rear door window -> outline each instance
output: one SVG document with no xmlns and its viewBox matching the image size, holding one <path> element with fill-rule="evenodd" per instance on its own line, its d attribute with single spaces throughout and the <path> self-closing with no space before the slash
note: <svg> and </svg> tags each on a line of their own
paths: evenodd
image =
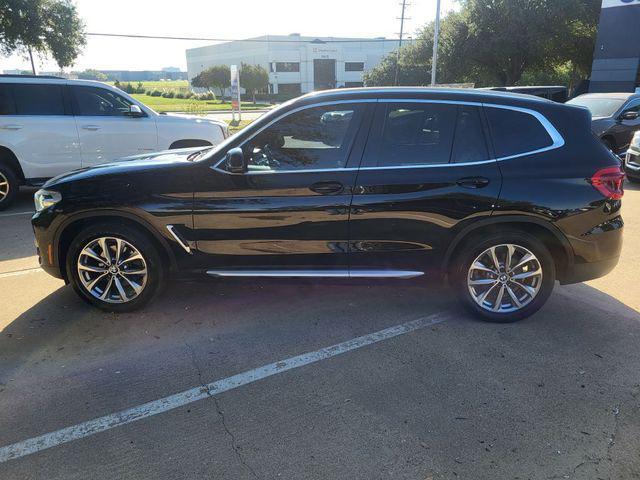
<svg viewBox="0 0 640 480">
<path fill-rule="evenodd" d="M 553 145 L 553 140 L 547 131 L 537 118 L 529 113 L 503 108 L 486 107 L 485 109 L 489 123 L 497 158 L 501 158 L 534 152 Z"/>
<path fill-rule="evenodd" d="M 461 105 L 458 110 L 453 149 L 451 160 L 452 163 L 469 163 L 488 160 L 490 156 L 487 145 L 480 109 L 473 106 Z"/>
<path fill-rule="evenodd" d="M 411 166 L 449 163 L 452 148 L 457 112 L 457 106 L 444 104 L 414 102 L 416 103 L 385 103 L 380 106 L 383 110 L 383 118 L 378 114 L 378 122 L 377 133 L 368 141 L 365 166 L 376 167 Z M 382 124 L 380 131 L 380 120 Z"/>
<path fill-rule="evenodd" d="M 30 84 L 13 84 L 13 90 L 16 112 L 19 115 L 65 115 L 65 105 L 62 85 Z"/>
</svg>

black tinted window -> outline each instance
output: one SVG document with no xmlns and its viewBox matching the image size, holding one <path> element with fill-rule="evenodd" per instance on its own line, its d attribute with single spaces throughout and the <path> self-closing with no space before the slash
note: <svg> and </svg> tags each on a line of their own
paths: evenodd
<svg viewBox="0 0 640 480">
<path fill-rule="evenodd" d="M 505 157 L 534 151 L 551 146 L 553 142 L 549 134 L 537 118 L 530 114 L 513 110 L 498 108 L 486 108 L 487 115 L 490 125 L 492 135 L 497 157 Z"/>
<path fill-rule="evenodd" d="M 14 84 L 13 87 L 17 115 L 65 115 L 63 95 L 63 87 L 58 85 L 20 84 Z"/>
<path fill-rule="evenodd" d="M 344 167 L 347 161 L 350 145 L 359 121 L 361 105 L 342 104 L 310 108 L 289 115 L 259 133 L 242 148 L 248 159 L 248 170 L 255 171 L 336 168 Z"/>
<path fill-rule="evenodd" d="M 15 114 L 15 106 L 9 85 L 5 84 L 0 84 L 0 115 L 10 115 Z"/>
<path fill-rule="evenodd" d="M 127 114 L 132 103 L 128 100 L 121 96 L 104 88 L 88 87 L 73 87 L 76 106 L 76 114 L 82 116 L 121 116 Z"/>
<path fill-rule="evenodd" d="M 459 108 L 455 132 L 455 138 L 452 156 L 452 162 L 457 163 L 481 161 L 489 159 L 489 154 L 485 137 L 479 108 L 471 106 L 460 106 Z"/>
<path fill-rule="evenodd" d="M 420 103 L 386 104 L 381 138 L 368 142 L 366 157 L 368 166 L 398 166 L 449 163 L 450 158 L 456 120 L 457 109 L 455 105 Z"/>
</svg>

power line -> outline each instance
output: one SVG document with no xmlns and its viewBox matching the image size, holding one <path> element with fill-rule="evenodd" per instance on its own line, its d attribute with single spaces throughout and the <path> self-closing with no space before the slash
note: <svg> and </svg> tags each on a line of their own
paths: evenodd
<svg viewBox="0 0 640 480">
<path fill-rule="evenodd" d="M 371 43 L 394 42 L 401 41 L 401 39 L 385 38 L 383 37 L 370 39 L 366 38 L 358 39 L 325 39 L 317 38 L 313 40 L 295 40 L 275 39 L 268 36 L 264 38 L 235 39 L 231 38 L 190 37 L 178 36 L 143 35 L 137 34 L 125 34 L 105 33 L 89 32 L 84 35 L 98 37 L 115 37 L 122 38 L 145 39 L 175 40 L 194 41 L 236 42 L 261 43 L 308 43 L 312 44 L 341 43 Z"/>
</svg>

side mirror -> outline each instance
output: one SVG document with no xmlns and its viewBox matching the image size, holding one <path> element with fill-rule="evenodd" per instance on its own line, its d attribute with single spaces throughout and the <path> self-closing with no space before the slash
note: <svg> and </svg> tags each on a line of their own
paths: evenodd
<svg viewBox="0 0 640 480">
<path fill-rule="evenodd" d="M 639 112 L 631 110 L 625 112 L 623 112 L 620 117 L 621 120 L 636 120 L 640 116 Z"/>
<path fill-rule="evenodd" d="M 126 115 L 136 118 L 141 117 L 145 115 L 141 108 L 137 105 L 136 104 L 132 104 L 131 106 L 130 104 L 129 110 Z"/>
<path fill-rule="evenodd" d="M 232 173 L 245 173 L 247 170 L 247 165 L 245 161 L 244 154 L 241 148 L 236 147 L 228 151 L 225 162 L 227 170 Z"/>
</svg>

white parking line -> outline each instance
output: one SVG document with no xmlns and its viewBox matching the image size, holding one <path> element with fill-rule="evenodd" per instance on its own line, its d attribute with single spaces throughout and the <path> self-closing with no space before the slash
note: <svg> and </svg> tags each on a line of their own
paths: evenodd
<svg viewBox="0 0 640 480">
<path fill-rule="evenodd" d="M 359 337 L 334 345 L 279 361 L 241 373 L 134 407 L 16 443 L 0 448 L 0 463 L 19 458 L 53 447 L 178 408 L 186 405 L 278 374 L 323 360 L 446 321 L 452 318 L 447 314 L 435 314 Z"/>
<path fill-rule="evenodd" d="M 14 276 L 18 276 L 28 274 L 40 272 L 45 272 L 39 267 L 34 267 L 36 268 L 31 268 L 14 271 L 2 273 L 0 273 L 0 278 L 10 277 Z"/>
<path fill-rule="evenodd" d="M 6 213 L 0 214 L 0 217 L 6 217 L 22 215 L 32 215 L 36 212 L 30 211 L 26 212 L 18 212 Z"/>
</svg>

